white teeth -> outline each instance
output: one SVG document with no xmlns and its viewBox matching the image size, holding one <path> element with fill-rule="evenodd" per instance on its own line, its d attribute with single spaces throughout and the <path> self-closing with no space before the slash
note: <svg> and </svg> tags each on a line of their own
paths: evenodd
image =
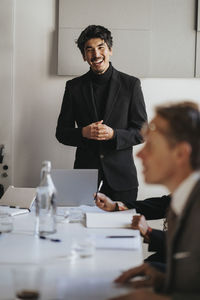
<svg viewBox="0 0 200 300">
<path fill-rule="evenodd" d="M 104 60 L 97 60 L 93 62 L 96 64 L 100 63 Z"/>
</svg>

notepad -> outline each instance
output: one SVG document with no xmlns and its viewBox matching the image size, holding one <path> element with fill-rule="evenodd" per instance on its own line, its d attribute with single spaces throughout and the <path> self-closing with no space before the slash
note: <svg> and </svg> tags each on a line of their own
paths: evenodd
<svg viewBox="0 0 200 300">
<path fill-rule="evenodd" d="M 89 228 L 130 228 L 131 226 L 133 214 L 134 216 L 136 213 L 135 209 L 131 209 L 131 210 L 120 211 L 112 212 L 106 212 L 102 213 L 96 212 L 87 212 L 86 215 L 86 226 Z"/>
</svg>

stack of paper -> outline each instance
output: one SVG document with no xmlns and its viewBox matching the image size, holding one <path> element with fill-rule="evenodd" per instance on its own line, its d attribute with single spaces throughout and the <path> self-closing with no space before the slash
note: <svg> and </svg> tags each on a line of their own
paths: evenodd
<svg viewBox="0 0 200 300">
<path fill-rule="evenodd" d="M 136 213 L 135 209 L 131 209 L 131 210 L 120 211 L 112 212 L 106 212 L 102 213 L 96 212 L 86 212 L 86 226 L 90 228 L 98 228 L 96 227 L 103 228 L 127 228 L 131 227 L 132 219 L 133 215 L 137 214 Z"/>
</svg>

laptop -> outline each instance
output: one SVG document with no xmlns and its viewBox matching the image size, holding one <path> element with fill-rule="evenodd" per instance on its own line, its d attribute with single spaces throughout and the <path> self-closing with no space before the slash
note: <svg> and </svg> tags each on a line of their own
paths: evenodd
<svg viewBox="0 0 200 300">
<path fill-rule="evenodd" d="M 94 200 L 93 195 L 97 190 L 98 169 L 52 169 L 51 172 L 52 179 L 57 190 L 57 206 L 71 206 L 90 205 L 94 205 Z"/>
<path fill-rule="evenodd" d="M 29 188 L 19 187 L 9 186 L 7 190 L 5 192 L 0 200 L 0 211 L 4 213 L 8 213 L 13 216 L 16 215 L 26 213 L 30 211 L 34 201 L 36 197 L 36 188 Z"/>
</svg>

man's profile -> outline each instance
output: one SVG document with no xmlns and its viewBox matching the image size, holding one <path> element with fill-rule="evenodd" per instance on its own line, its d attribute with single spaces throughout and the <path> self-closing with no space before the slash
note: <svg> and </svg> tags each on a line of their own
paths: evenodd
<svg viewBox="0 0 200 300">
<path fill-rule="evenodd" d="M 145 146 L 139 151 L 138 156 L 142 161 L 144 178 L 146 183 L 155 184 L 161 184 L 168 188 L 172 196 L 168 215 L 167 250 L 167 265 L 165 274 L 158 271 L 148 264 L 144 264 L 125 272 L 116 279 L 116 283 L 125 283 L 135 276 L 144 275 L 144 279 L 133 282 L 135 287 L 154 287 L 159 293 L 146 289 L 139 289 L 131 294 L 114 298 L 116 300 L 140 299 L 157 300 L 188 299 L 195 300 L 200 298 L 200 258 L 199 260 L 200 246 L 199 240 L 200 214 L 200 112 L 198 106 L 192 102 L 184 102 L 182 103 L 157 107 L 155 116 L 144 133 L 145 141 Z"/>
</svg>

